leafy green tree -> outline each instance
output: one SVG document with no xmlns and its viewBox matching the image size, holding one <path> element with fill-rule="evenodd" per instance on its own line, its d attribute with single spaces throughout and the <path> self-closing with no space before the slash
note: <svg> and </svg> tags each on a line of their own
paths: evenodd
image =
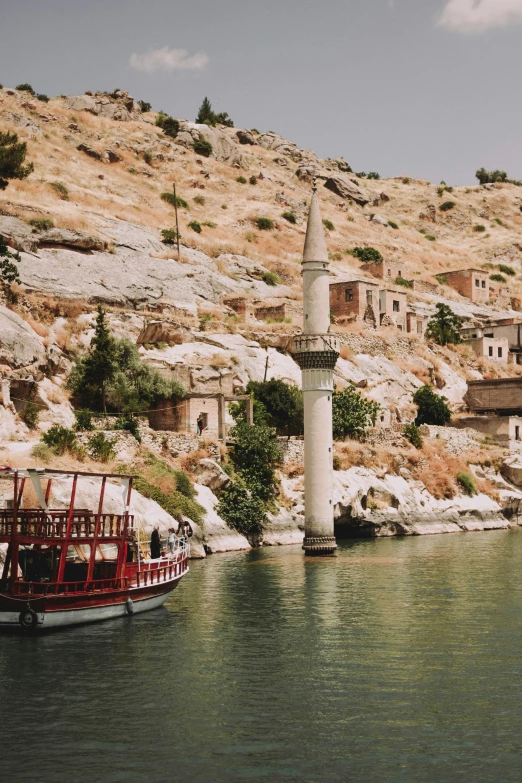
<svg viewBox="0 0 522 783">
<path fill-rule="evenodd" d="M 101 405 L 103 412 L 107 413 L 107 386 L 113 379 L 117 371 L 117 354 L 116 341 L 109 331 L 105 321 L 105 311 L 102 306 L 98 304 L 98 311 L 94 336 L 91 343 L 91 349 L 84 362 L 81 375 L 80 386 L 72 389 L 73 393 L 78 392 L 84 393 L 88 390 L 101 400 Z"/>
<path fill-rule="evenodd" d="M 254 495 L 265 502 L 271 500 L 275 493 L 275 472 L 282 462 L 282 457 L 277 443 L 275 430 L 269 427 L 257 425 L 250 425 L 244 422 L 240 422 L 231 429 L 230 434 L 234 439 L 234 445 L 231 452 L 231 461 L 236 471 L 243 480 L 248 490 Z"/>
<path fill-rule="evenodd" d="M 440 345 L 457 344 L 461 342 L 460 331 L 463 321 L 459 316 L 455 315 L 449 306 L 439 302 L 436 306 L 437 311 L 429 322 L 426 331 L 427 338 L 433 340 Z"/>
<path fill-rule="evenodd" d="M 5 190 L 8 184 L 10 179 L 25 179 L 34 169 L 34 165 L 31 163 L 24 165 L 25 158 L 27 153 L 27 146 L 26 142 L 19 142 L 17 134 L 8 132 L 4 133 L 0 132 L 0 190 Z"/>
<path fill-rule="evenodd" d="M 451 411 L 447 404 L 446 398 L 435 393 L 431 386 L 427 384 L 417 390 L 413 396 L 413 401 L 418 407 L 418 412 L 415 423 L 418 427 L 423 424 L 444 426 L 451 420 Z"/>
<path fill-rule="evenodd" d="M 231 527 L 246 535 L 259 534 L 266 519 L 264 503 L 260 498 L 250 491 L 242 481 L 231 481 L 222 491 L 216 508 L 217 512 L 227 523 Z"/>
<path fill-rule="evenodd" d="M 356 440 L 362 439 L 370 426 L 374 423 L 380 406 L 376 401 L 367 400 L 357 391 L 353 385 L 349 385 L 342 392 L 334 393 L 333 398 L 333 435 L 335 440 L 343 440 L 347 437 Z"/>
<path fill-rule="evenodd" d="M 214 112 L 208 97 L 205 97 L 199 109 L 195 122 L 198 124 L 204 124 L 215 127 L 217 125 L 223 125 L 227 127 L 234 127 L 234 124 L 227 112 L 217 113 Z"/>
<path fill-rule="evenodd" d="M 275 428 L 279 435 L 302 435 L 304 431 L 303 399 L 301 391 L 295 386 L 290 385 L 279 379 L 273 379 L 263 382 L 249 381 L 246 392 L 254 397 L 254 423 L 262 423 Z M 256 412 L 256 403 L 258 404 Z M 258 418 L 256 422 L 256 413 Z"/>
</svg>

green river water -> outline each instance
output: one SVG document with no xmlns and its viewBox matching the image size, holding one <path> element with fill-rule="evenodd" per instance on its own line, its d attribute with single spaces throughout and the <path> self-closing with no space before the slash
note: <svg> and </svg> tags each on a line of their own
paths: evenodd
<svg viewBox="0 0 522 783">
<path fill-rule="evenodd" d="M 0 779 L 6 783 L 219 783 L 227 781 L 264 781 L 388 783 L 522 782 L 522 530 L 486 533 L 343 542 L 335 559 L 306 560 L 298 546 L 212 556 L 192 563 L 190 571 L 163 609 L 126 619 L 38 636 L 0 636 Z"/>
</svg>

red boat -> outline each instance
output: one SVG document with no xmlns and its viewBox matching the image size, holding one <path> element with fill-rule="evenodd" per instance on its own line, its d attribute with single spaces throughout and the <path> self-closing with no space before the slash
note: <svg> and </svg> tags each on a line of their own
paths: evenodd
<svg viewBox="0 0 522 783">
<path fill-rule="evenodd" d="M 176 537 L 168 553 L 162 552 L 153 559 L 134 528 L 134 517 L 129 513 L 133 478 L 129 475 L 88 473 L 38 469 L 21 469 L 0 467 L 0 480 L 8 479 L 13 483 L 5 508 L 0 510 L 0 544 L 8 544 L 0 580 L 0 628 L 19 627 L 25 630 L 37 630 L 97 621 L 154 609 L 162 605 L 188 570 L 189 545 L 185 539 Z M 82 477 L 102 479 L 97 511 L 74 508 L 78 480 Z M 53 509 L 48 507 L 53 479 L 71 478 L 71 494 L 68 509 Z M 118 481 L 122 488 L 122 514 L 102 513 L 106 481 Z M 33 487 L 39 508 L 24 508 L 24 488 Z"/>
</svg>

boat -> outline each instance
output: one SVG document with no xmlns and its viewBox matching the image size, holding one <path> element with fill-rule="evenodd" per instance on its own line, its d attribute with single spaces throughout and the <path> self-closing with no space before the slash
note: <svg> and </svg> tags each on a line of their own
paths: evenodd
<svg viewBox="0 0 522 783">
<path fill-rule="evenodd" d="M 188 571 L 189 544 L 187 538 L 175 536 L 174 545 L 166 552 L 160 548 L 159 557 L 151 557 L 148 545 L 135 527 L 130 508 L 134 475 L 126 475 L 0 466 L 0 482 L 11 481 L 13 486 L 4 495 L 7 499 L 0 511 L 0 544 L 8 544 L 0 580 L 0 629 L 20 628 L 28 632 L 87 623 L 131 615 L 161 607 Z M 100 479 L 100 491 L 96 510 L 75 508 L 78 481 L 83 477 Z M 68 479 L 72 485 L 68 508 L 48 508 L 53 480 Z M 103 506 L 107 482 L 119 482 L 122 493 L 122 514 L 104 513 Z M 38 507 L 26 507 L 29 495 L 37 498 Z"/>
</svg>

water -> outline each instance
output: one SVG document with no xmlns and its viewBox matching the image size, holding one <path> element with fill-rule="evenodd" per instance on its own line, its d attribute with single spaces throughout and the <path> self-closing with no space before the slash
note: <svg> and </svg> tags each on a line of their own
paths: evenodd
<svg viewBox="0 0 522 783">
<path fill-rule="evenodd" d="M 8 783 L 219 783 L 226 781 L 269 781 L 391 783 L 522 781 L 522 586 L 522 531 L 488 533 L 343 543 L 335 560 L 305 560 L 298 546 L 216 556 L 191 564 L 191 570 L 164 609 L 136 617 L 35 637 L 0 636 L 0 778 Z"/>
</svg>

